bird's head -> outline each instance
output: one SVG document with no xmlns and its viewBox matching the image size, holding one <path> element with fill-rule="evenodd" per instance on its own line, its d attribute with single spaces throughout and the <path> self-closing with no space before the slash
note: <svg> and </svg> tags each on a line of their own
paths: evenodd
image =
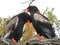
<svg viewBox="0 0 60 45">
<path fill-rule="evenodd" d="M 35 6 L 29 6 L 26 10 L 28 11 L 26 12 L 34 13 L 38 11 L 39 11 L 37 7 Z"/>
</svg>

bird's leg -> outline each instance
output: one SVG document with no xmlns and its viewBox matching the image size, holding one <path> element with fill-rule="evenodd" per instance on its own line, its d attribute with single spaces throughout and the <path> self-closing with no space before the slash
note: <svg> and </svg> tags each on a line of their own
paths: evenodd
<svg viewBox="0 0 60 45">
<path fill-rule="evenodd" d="M 43 36 L 40 36 L 39 38 L 40 40 L 44 40 L 47 39 Z"/>
<path fill-rule="evenodd" d="M 20 44 L 20 40 L 18 40 L 18 44 Z"/>
<path fill-rule="evenodd" d="M 39 40 L 42 40 L 47 39 L 43 36 L 40 36 L 40 34 L 35 35 L 37 36 Z"/>
<path fill-rule="evenodd" d="M 18 45 L 23 45 L 21 41 L 19 39 L 18 41 Z"/>
<path fill-rule="evenodd" d="M 17 43 L 15 39 L 13 37 L 11 40 L 13 44 L 16 44 Z"/>
<path fill-rule="evenodd" d="M 11 40 L 13 44 L 17 45 L 21 45 L 20 39 L 19 41 L 18 39 L 18 43 L 13 37 L 12 40 Z"/>
</svg>

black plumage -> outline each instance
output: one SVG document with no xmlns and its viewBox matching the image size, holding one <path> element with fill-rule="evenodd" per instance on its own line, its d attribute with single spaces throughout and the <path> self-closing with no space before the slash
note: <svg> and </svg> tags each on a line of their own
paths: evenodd
<svg viewBox="0 0 60 45">
<path fill-rule="evenodd" d="M 15 23 L 13 27 L 12 26 L 12 30 L 13 30 L 7 38 L 10 39 L 14 38 L 18 43 L 18 40 L 20 40 L 21 36 L 22 38 L 24 24 L 28 21 L 26 20 L 31 20 L 30 16 L 28 16 L 30 15 L 24 12 L 22 13 L 21 13 L 17 15 L 12 18 L 11 19 L 11 20 L 15 18 L 16 17 L 18 17 L 18 23 L 15 29 Z M 12 22 L 11 21 L 11 23 L 12 23 Z"/>
<path fill-rule="evenodd" d="M 47 38 L 52 38 L 56 36 L 55 33 L 55 31 L 52 27 L 52 26 L 47 17 L 43 16 L 39 11 L 39 9 L 35 6 L 29 6 L 27 9 L 28 12 L 30 12 L 33 25 L 37 32 L 39 34 L 46 37 Z"/>
</svg>

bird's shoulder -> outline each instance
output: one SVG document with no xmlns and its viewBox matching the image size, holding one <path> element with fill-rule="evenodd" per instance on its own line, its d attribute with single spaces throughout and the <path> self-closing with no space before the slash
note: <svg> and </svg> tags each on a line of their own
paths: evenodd
<svg viewBox="0 0 60 45">
<path fill-rule="evenodd" d="M 43 15 L 39 13 L 35 13 L 34 15 L 34 19 L 38 21 L 44 22 L 45 23 L 49 23 L 49 22 L 48 18 Z"/>
</svg>

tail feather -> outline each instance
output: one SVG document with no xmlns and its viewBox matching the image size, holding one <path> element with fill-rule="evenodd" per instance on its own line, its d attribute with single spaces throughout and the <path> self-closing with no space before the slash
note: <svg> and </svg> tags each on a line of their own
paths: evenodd
<svg viewBox="0 0 60 45">
<path fill-rule="evenodd" d="M 44 35 L 46 35 L 49 39 L 55 37 L 55 33 L 49 29 L 45 27 L 40 25 L 40 27 L 44 33 Z"/>
</svg>

